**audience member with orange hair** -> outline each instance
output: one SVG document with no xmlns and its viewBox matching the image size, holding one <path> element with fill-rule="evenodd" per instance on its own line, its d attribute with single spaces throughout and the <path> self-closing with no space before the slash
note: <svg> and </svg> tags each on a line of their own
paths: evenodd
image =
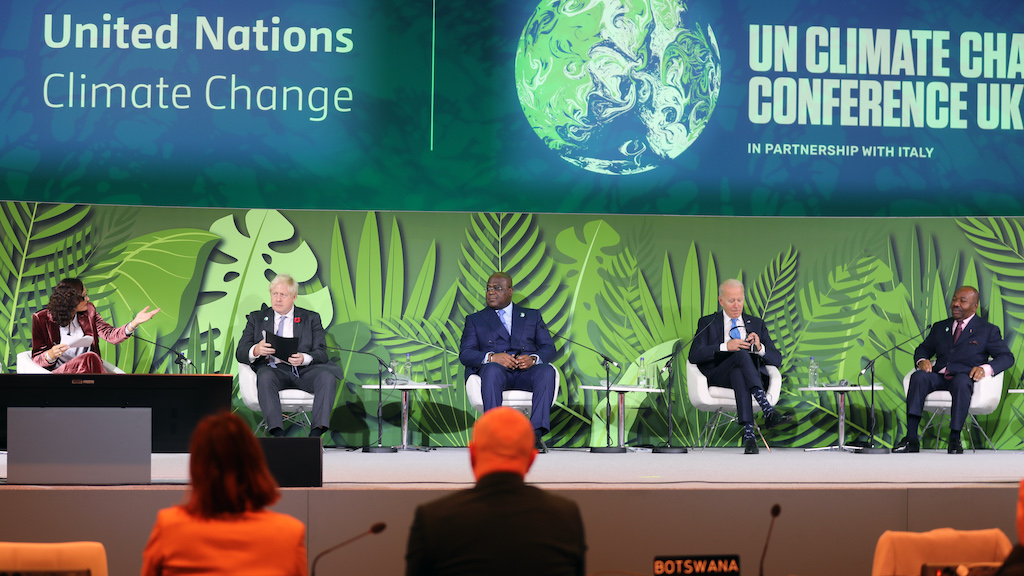
<svg viewBox="0 0 1024 576">
<path fill-rule="evenodd" d="M 575 502 L 525 484 L 524 479 L 537 454 L 533 428 L 529 420 L 519 411 L 506 407 L 497 407 L 486 412 L 476 422 L 469 448 L 471 464 L 477 482 L 474 488 L 458 492 L 418 507 L 410 532 L 406 557 L 408 576 L 481 575 L 585 575 L 585 543 L 583 523 L 579 509 Z"/>
<path fill-rule="evenodd" d="M 293 517 L 265 509 L 279 499 L 279 489 L 267 467 L 263 453 L 251 431 L 242 419 L 228 412 L 203 418 L 192 435 L 190 465 L 191 489 L 184 504 L 159 511 L 155 525 L 143 553 L 142 576 L 190 574 L 237 574 L 275 576 L 305 576 L 308 571 L 304 524 Z"/>
</svg>

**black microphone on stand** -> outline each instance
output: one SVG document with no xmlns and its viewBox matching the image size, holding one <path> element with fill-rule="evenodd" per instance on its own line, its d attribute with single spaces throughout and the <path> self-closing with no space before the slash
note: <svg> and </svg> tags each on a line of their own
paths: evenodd
<svg viewBox="0 0 1024 576">
<path fill-rule="evenodd" d="M 885 350 L 869 361 L 859 374 L 862 376 L 869 370 L 874 368 L 876 361 L 885 355 L 897 349 L 902 350 L 901 346 L 923 335 L 931 328 L 932 324 L 927 324 L 921 332 L 910 337 L 896 345 Z"/>
<path fill-rule="evenodd" d="M 326 348 L 330 350 L 341 351 L 371 356 L 377 360 L 379 364 L 379 366 L 389 373 L 394 374 L 394 369 L 381 358 L 373 353 L 357 350 L 339 348 L 327 346 Z"/>
<path fill-rule="evenodd" d="M 766 556 L 773 527 L 776 519 L 780 513 L 781 509 L 780 505 L 776 503 L 771 507 L 771 514 L 772 518 L 767 535 L 762 555 L 760 561 L 759 575 L 764 576 L 764 563 Z"/>
<path fill-rule="evenodd" d="M 383 521 L 373 524 L 369 530 L 325 550 L 317 555 L 314 559 L 311 570 L 311 576 L 316 576 L 316 567 L 319 560 L 325 555 L 343 547 L 370 534 L 378 534 L 386 529 L 386 525 Z"/>
<path fill-rule="evenodd" d="M 377 446 L 367 446 L 363 448 L 363 452 L 376 453 L 392 453 L 397 452 L 397 448 L 393 447 L 384 447 L 382 443 L 382 434 L 383 426 L 382 407 L 383 403 L 382 396 L 383 383 L 381 366 L 390 374 L 394 374 L 394 370 L 378 356 L 372 353 L 363 351 L 333 347 L 325 347 L 328 349 L 372 356 L 379 362 L 378 373 L 378 442 Z"/>
<path fill-rule="evenodd" d="M 603 363 L 610 364 L 616 368 L 620 367 L 619 363 L 611 359 L 599 351 L 593 348 L 575 341 L 557 332 L 551 330 L 545 323 L 541 323 L 540 326 L 547 331 L 554 337 L 557 337 L 587 350 L 593 352 L 602 358 Z"/>
<path fill-rule="evenodd" d="M 177 364 L 179 368 L 179 374 L 183 372 L 184 365 L 192 366 L 193 370 L 198 374 L 198 370 L 195 366 L 184 354 L 166 346 L 144 338 L 138 335 L 138 328 L 133 332 L 132 336 L 144 342 L 149 343 L 157 347 L 162 348 L 172 353 L 176 357 L 175 364 Z"/>
<path fill-rule="evenodd" d="M 541 321 L 540 326 L 544 329 L 549 332 L 549 335 L 556 336 L 571 343 L 593 352 L 602 358 L 602 363 L 605 368 L 606 376 L 606 431 L 607 447 L 591 446 L 591 453 L 625 453 L 627 449 L 623 446 L 611 446 L 611 431 L 610 427 L 611 413 L 611 389 L 610 366 L 614 366 L 618 368 L 619 364 L 594 348 L 578 343 L 571 339 L 556 332 L 552 332 L 546 324 Z"/>
<path fill-rule="evenodd" d="M 864 369 L 860 373 L 861 378 L 870 369 L 870 379 L 869 384 L 871 388 L 871 433 L 869 446 L 861 448 L 857 453 L 868 454 L 887 454 L 891 451 L 885 448 L 880 448 L 875 446 L 875 429 L 876 425 L 875 404 L 874 400 L 875 394 L 875 375 L 874 370 L 876 361 L 886 354 L 894 350 L 899 349 L 903 345 L 921 336 L 931 328 L 932 324 L 928 324 L 921 332 L 910 337 L 896 345 L 887 349 L 868 362 Z"/>
<path fill-rule="evenodd" d="M 653 448 L 651 453 L 687 453 L 688 449 L 684 447 L 675 447 L 671 446 L 671 441 L 673 429 L 672 408 L 672 390 L 675 377 L 675 372 L 672 371 L 672 364 L 676 355 L 684 349 L 694 341 L 705 331 L 712 325 L 713 321 L 707 323 L 704 327 L 700 328 L 694 336 L 684 344 L 674 346 L 672 353 L 654 361 L 655 364 L 663 360 L 667 360 L 666 364 L 662 372 L 669 372 L 668 383 L 666 392 L 668 395 L 668 435 L 666 446 Z"/>
</svg>

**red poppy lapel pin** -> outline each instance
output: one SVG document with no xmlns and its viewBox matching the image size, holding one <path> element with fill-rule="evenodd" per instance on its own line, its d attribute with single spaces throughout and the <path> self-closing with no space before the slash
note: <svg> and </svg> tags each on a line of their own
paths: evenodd
<svg viewBox="0 0 1024 576">
<path fill-rule="evenodd" d="M 299 324 L 301 320 L 301 318 L 297 316 L 295 317 L 294 318 L 294 322 L 295 324 Z"/>
</svg>

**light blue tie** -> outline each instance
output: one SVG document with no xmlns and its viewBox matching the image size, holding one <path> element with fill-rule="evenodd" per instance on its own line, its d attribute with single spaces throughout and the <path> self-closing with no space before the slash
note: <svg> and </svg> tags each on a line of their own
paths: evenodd
<svg viewBox="0 0 1024 576">
<path fill-rule="evenodd" d="M 278 325 L 275 331 L 275 336 L 283 336 L 284 329 L 284 325 L 285 317 L 281 316 L 279 320 Z M 275 360 L 271 359 L 269 363 L 271 367 L 276 368 L 277 363 Z"/>
<path fill-rule="evenodd" d="M 731 339 L 740 339 L 740 332 L 737 325 L 738 319 L 733 318 L 731 328 L 729 334 Z"/>
<path fill-rule="evenodd" d="M 498 311 L 499 318 L 509 335 L 511 335 L 511 328 L 509 319 L 506 319 L 506 310 L 502 309 Z"/>
</svg>

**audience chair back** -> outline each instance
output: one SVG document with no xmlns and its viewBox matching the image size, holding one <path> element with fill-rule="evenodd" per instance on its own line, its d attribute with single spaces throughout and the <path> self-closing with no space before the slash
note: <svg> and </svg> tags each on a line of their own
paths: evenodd
<svg viewBox="0 0 1024 576">
<path fill-rule="evenodd" d="M 101 542 L 81 541 L 80 542 L 38 543 L 0 542 L 0 572 L 35 571 L 49 571 L 53 572 L 89 570 L 90 576 L 108 576 L 107 560 L 104 546 Z"/>
<path fill-rule="evenodd" d="M 1011 543 L 1005 533 L 998 529 L 970 530 L 956 530 L 949 527 L 925 532 L 884 531 L 878 540 L 873 561 L 872 576 L 920 576 L 924 564 L 960 564 L 993 563 L 996 567 L 1003 562 L 1012 549 Z"/>
</svg>

